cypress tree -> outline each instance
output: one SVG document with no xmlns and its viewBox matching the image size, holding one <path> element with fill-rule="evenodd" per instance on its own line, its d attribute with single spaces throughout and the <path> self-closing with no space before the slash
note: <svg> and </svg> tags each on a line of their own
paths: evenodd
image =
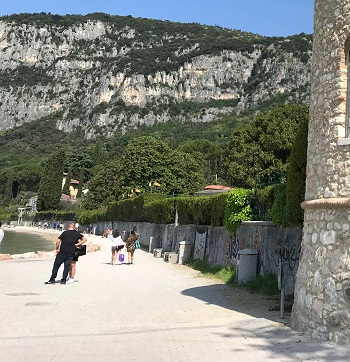
<svg viewBox="0 0 350 362">
<path fill-rule="evenodd" d="M 304 212 L 300 205 L 305 199 L 305 187 L 306 173 L 307 155 L 308 133 L 308 118 L 304 118 L 300 124 L 290 156 L 288 160 L 287 173 L 287 184 L 286 211 L 288 223 L 290 225 L 303 225 Z"/>
<path fill-rule="evenodd" d="M 43 170 L 40 182 L 38 195 L 38 199 L 37 206 L 39 211 L 44 210 L 57 209 L 60 199 L 62 191 L 62 180 L 63 176 L 65 155 L 64 151 L 60 150 L 51 155 L 51 156 L 48 160 Z"/>
</svg>

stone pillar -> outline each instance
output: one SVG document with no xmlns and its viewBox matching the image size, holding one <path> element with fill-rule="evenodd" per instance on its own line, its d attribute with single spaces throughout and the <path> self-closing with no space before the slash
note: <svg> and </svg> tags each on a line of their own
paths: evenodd
<svg viewBox="0 0 350 362">
<path fill-rule="evenodd" d="M 301 257 L 298 270 L 295 291 L 295 300 L 292 316 L 292 326 L 301 331 L 306 331 L 316 337 L 342 343 L 350 343 L 350 232 L 349 228 L 350 216 L 350 138 L 346 138 L 349 133 L 346 129 L 349 122 L 349 114 L 347 114 L 347 97 L 348 59 L 350 39 L 350 0 L 316 0 L 315 13 L 315 24 L 312 69 L 311 76 L 311 95 L 307 173 L 305 202 L 303 204 L 305 214 Z"/>
<path fill-rule="evenodd" d="M 187 263 L 190 259 L 191 258 L 192 246 L 192 242 L 182 241 L 179 244 L 179 257 L 178 262 L 179 264 L 183 264 Z"/>
</svg>

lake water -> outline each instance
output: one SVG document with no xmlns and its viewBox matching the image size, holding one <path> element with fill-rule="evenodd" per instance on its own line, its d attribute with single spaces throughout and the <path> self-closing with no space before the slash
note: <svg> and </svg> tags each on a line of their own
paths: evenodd
<svg viewBox="0 0 350 362">
<path fill-rule="evenodd" d="M 44 251 L 52 251 L 54 248 L 54 242 L 47 240 L 38 234 L 30 234 L 12 231 L 5 230 L 5 236 L 0 245 L 0 254 L 21 254 L 29 252 Z"/>
</svg>

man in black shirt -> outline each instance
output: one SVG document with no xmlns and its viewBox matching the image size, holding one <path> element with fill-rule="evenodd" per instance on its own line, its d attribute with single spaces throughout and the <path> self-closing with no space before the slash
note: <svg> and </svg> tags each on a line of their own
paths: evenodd
<svg viewBox="0 0 350 362">
<path fill-rule="evenodd" d="M 59 268 L 64 262 L 64 268 L 63 275 L 61 280 L 61 284 L 66 284 L 67 279 L 71 263 L 75 254 L 75 249 L 81 245 L 85 242 L 85 238 L 79 232 L 74 229 L 74 224 L 72 223 L 68 225 L 68 229 L 61 234 L 58 238 L 56 242 L 56 256 L 51 275 L 50 280 L 44 284 L 54 284 L 56 279 Z"/>
</svg>

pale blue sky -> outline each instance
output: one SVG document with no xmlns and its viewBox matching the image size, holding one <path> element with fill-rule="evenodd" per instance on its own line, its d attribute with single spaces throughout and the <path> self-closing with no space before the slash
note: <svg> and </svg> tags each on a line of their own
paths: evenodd
<svg viewBox="0 0 350 362">
<path fill-rule="evenodd" d="M 132 15 L 136 17 L 141 17 L 170 20 L 184 22 L 198 22 L 203 24 L 218 25 L 270 36 L 284 36 L 303 32 L 308 33 L 312 32 L 314 0 L 122 0 L 3 0 L 0 9 L 1 15 L 25 12 L 48 12 L 60 14 L 84 14 L 94 12 L 104 12 L 117 15 Z"/>
</svg>

